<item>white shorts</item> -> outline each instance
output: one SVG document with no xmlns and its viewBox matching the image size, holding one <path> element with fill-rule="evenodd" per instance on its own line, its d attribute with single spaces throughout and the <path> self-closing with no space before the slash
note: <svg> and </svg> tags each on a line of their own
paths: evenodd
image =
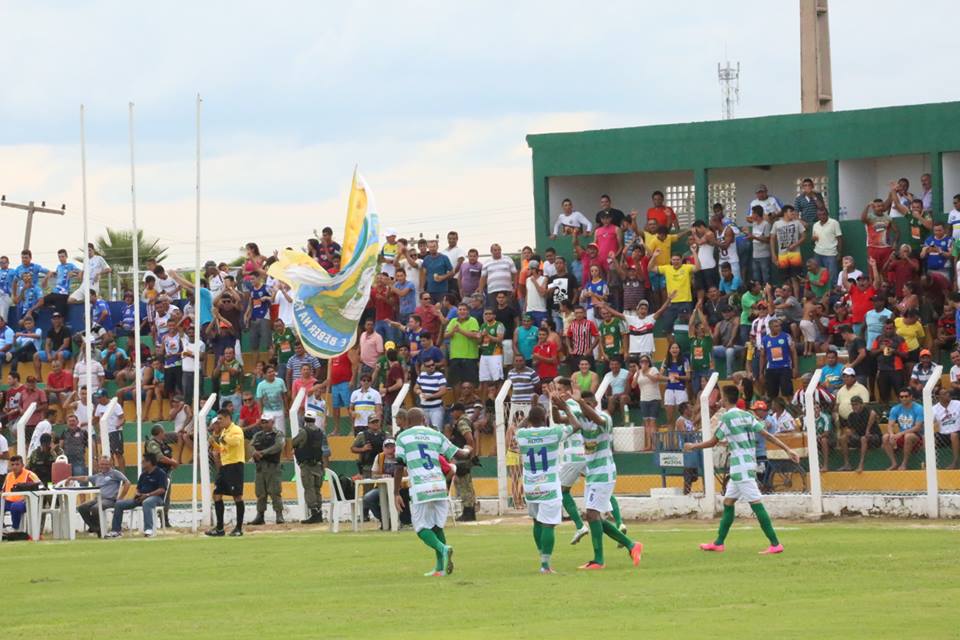
<svg viewBox="0 0 960 640">
<path fill-rule="evenodd" d="M 479 381 L 483 382 L 498 381 L 503 380 L 503 355 L 481 355 L 479 362 Z"/>
<path fill-rule="evenodd" d="M 677 406 L 689 400 L 686 390 L 667 389 L 664 393 L 664 398 L 663 402 L 664 406 Z"/>
<path fill-rule="evenodd" d="M 429 426 L 439 431 L 443 431 L 444 413 L 444 406 L 439 406 L 437 407 L 423 407 L 422 409 L 427 419 L 428 425 Z"/>
<path fill-rule="evenodd" d="M 732 481 L 728 481 L 724 497 L 724 499 L 743 500 L 749 503 L 759 502 L 762 498 L 762 495 L 755 480 L 752 479 L 748 480 L 736 482 Z"/>
<path fill-rule="evenodd" d="M 286 414 L 282 411 L 267 410 L 262 412 L 262 417 L 271 418 L 274 420 L 274 427 L 278 432 L 285 433 L 286 421 Z"/>
<path fill-rule="evenodd" d="M 534 520 L 543 524 L 556 525 L 561 524 L 562 518 L 562 500 L 552 500 L 550 501 L 527 501 L 528 513 Z"/>
<path fill-rule="evenodd" d="M 610 512 L 612 508 L 611 498 L 614 492 L 615 482 L 603 483 L 587 484 L 585 492 L 585 505 L 586 509 L 604 513 Z"/>
<path fill-rule="evenodd" d="M 434 500 L 419 503 L 411 502 L 411 514 L 412 524 L 415 532 L 431 529 L 435 527 L 444 528 L 448 516 L 449 502 L 445 497 L 444 499 Z"/>
<path fill-rule="evenodd" d="M 573 462 L 571 463 L 562 463 L 560 470 L 559 479 L 562 487 L 572 487 L 578 480 L 580 476 L 584 473 L 586 466 L 586 462 Z"/>
</svg>

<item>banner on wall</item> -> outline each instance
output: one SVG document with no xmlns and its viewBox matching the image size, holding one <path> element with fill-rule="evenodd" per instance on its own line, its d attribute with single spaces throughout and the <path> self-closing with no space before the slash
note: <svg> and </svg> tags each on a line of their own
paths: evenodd
<svg viewBox="0 0 960 640">
<path fill-rule="evenodd" d="M 302 251 L 285 250 L 278 255 L 278 261 L 269 268 L 269 275 L 289 285 L 294 308 L 294 330 L 309 353 L 321 358 L 331 358 L 350 350 L 356 338 L 359 319 L 367 304 L 376 273 L 379 250 L 379 222 L 372 194 L 361 175 L 355 172 L 349 198 L 339 271 L 332 276 L 312 258 Z"/>
</svg>

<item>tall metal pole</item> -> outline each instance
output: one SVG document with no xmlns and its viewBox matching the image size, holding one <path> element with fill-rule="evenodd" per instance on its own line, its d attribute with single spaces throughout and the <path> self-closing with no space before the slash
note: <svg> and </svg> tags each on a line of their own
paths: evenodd
<svg viewBox="0 0 960 640">
<path fill-rule="evenodd" d="M 196 170 L 195 193 L 195 253 L 194 286 L 194 342 L 193 346 L 194 356 L 193 397 L 194 431 L 194 442 L 192 508 L 195 515 L 197 503 L 196 493 L 198 464 L 208 465 L 205 454 L 200 461 L 199 439 L 203 437 L 206 442 L 206 425 L 200 412 L 200 380 L 203 369 L 204 359 L 201 353 L 201 328 L 200 323 L 201 301 L 201 239 L 200 216 L 201 180 L 201 108 L 202 100 L 199 93 L 196 98 Z M 210 498 L 205 490 L 205 484 L 201 482 L 203 518 L 206 523 L 210 508 L 209 502 Z"/>
<path fill-rule="evenodd" d="M 88 452 L 87 456 L 88 468 L 88 473 L 92 473 L 94 468 L 93 461 L 94 442 L 93 438 L 94 410 L 92 396 L 92 328 L 90 298 L 90 270 L 88 265 L 83 271 L 85 336 L 84 341 L 84 347 L 86 402 L 88 417 Z M 80 134 L 81 156 L 83 246 L 86 251 L 89 242 L 88 233 L 87 187 L 86 172 L 85 135 L 85 108 L 81 103 L 80 110 Z M 109 451 L 103 453 L 109 455 Z"/>
<path fill-rule="evenodd" d="M 135 351 L 135 389 L 136 423 L 137 477 L 139 478 L 142 468 L 142 425 L 143 421 L 142 410 L 142 367 L 140 346 L 141 342 L 140 296 L 139 287 L 139 235 L 137 219 L 136 196 L 134 129 L 134 103 L 130 102 L 128 106 L 129 110 L 128 132 L 129 138 L 130 160 L 132 234 L 132 286 L 134 298 L 134 340 L 133 347 Z"/>
</svg>

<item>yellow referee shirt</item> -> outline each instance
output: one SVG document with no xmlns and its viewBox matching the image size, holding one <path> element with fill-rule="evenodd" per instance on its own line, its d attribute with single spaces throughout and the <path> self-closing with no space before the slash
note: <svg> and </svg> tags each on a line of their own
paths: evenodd
<svg viewBox="0 0 960 640">
<path fill-rule="evenodd" d="M 213 448 L 220 452 L 222 465 L 245 462 L 246 456 L 243 430 L 237 425 L 231 422 L 212 443 Z"/>
</svg>

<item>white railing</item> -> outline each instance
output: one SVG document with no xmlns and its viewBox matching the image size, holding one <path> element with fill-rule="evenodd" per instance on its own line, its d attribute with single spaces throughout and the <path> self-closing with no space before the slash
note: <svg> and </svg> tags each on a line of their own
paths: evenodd
<svg viewBox="0 0 960 640">
<path fill-rule="evenodd" d="M 599 407 L 602 398 L 603 398 L 610 386 L 612 381 L 612 374 L 609 372 L 607 372 L 599 383 L 595 396 Z"/>
<path fill-rule="evenodd" d="M 930 377 L 924 385 L 922 392 L 924 423 L 924 442 L 925 468 L 927 492 L 927 509 L 929 518 L 939 518 L 938 478 L 934 426 L 932 393 L 934 388 L 940 383 L 943 367 L 936 363 Z"/>
<path fill-rule="evenodd" d="M 25 431 L 27 422 L 29 421 L 36 410 L 37 406 L 35 402 L 32 402 L 16 423 L 15 428 L 17 440 L 17 453 L 24 459 L 24 467 L 26 464 L 28 455 L 29 443 L 25 441 L 26 439 Z"/>
<path fill-rule="evenodd" d="M 300 428 L 299 423 L 299 411 L 305 400 L 305 389 L 301 388 L 292 403 L 289 412 L 291 439 L 297 436 Z M 301 473 L 298 465 L 294 458 L 294 480 L 296 484 L 296 490 L 298 509 L 302 514 L 302 518 L 306 519 L 309 515 L 306 510 L 305 495 L 301 479 Z"/>
<path fill-rule="evenodd" d="M 102 415 L 98 427 L 101 449 L 101 455 L 112 457 L 110 450 L 109 438 L 109 434 L 103 423 L 105 418 L 112 422 L 113 418 L 113 412 L 118 404 L 118 399 L 114 396 L 106 406 L 105 412 Z M 94 413 L 97 411 L 94 406 Z M 126 471 L 122 469 L 119 471 L 123 472 Z M 122 445 L 122 436 L 121 438 L 121 447 Z M 121 435 L 122 433 L 122 425 L 121 427 Z M 138 449 L 139 451 L 139 442 Z"/>
<path fill-rule="evenodd" d="M 397 396 L 391 406 L 391 420 L 392 432 L 395 436 L 398 433 L 399 429 L 397 425 L 396 418 L 397 413 L 403 405 L 404 401 L 410 390 L 411 386 L 410 382 L 405 382 L 399 391 Z"/>
<path fill-rule="evenodd" d="M 217 398 L 217 394 L 213 393 L 207 399 L 200 411 L 194 417 L 194 458 L 193 462 L 194 470 L 192 491 L 193 495 L 193 514 L 192 531 L 197 531 L 196 493 L 197 489 L 197 472 L 199 468 L 201 506 L 200 521 L 208 527 L 211 523 L 212 497 L 210 493 L 209 451 L 207 423 L 206 418 Z"/>
<path fill-rule="evenodd" d="M 705 512 L 712 517 L 716 512 L 716 495 L 715 476 L 713 452 L 709 450 L 703 450 L 703 473 Z M 709 398 L 717 384 L 720 375 L 713 371 L 700 395 L 700 409 L 702 437 L 703 441 L 709 440 L 713 434 L 712 424 L 710 419 Z"/>
<path fill-rule="evenodd" d="M 811 513 L 815 516 L 821 516 L 823 510 L 821 478 L 820 474 L 819 445 L 816 429 L 815 404 L 814 397 L 822 376 L 822 369 L 813 370 L 811 379 L 804 392 L 804 427 L 806 434 L 810 483 Z"/>
<path fill-rule="evenodd" d="M 498 495 L 498 515 L 505 513 L 507 506 L 507 481 L 506 458 L 506 444 L 505 433 L 507 424 L 505 408 L 506 399 L 512 386 L 511 380 L 506 379 L 497 395 L 495 402 L 496 443 L 497 465 Z"/>
</svg>

